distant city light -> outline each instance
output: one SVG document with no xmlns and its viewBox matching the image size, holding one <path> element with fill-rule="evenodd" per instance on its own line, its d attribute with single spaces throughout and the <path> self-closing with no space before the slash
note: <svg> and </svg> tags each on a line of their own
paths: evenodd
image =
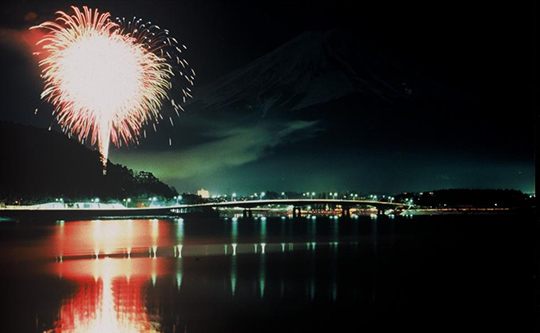
<svg viewBox="0 0 540 333">
<path fill-rule="evenodd" d="M 201 189 L 197 191 L 197 195 L 204 199 L 206 199 L 210 198 L 210 194 L 208 190 L 202 189 Z"/>
</svg>

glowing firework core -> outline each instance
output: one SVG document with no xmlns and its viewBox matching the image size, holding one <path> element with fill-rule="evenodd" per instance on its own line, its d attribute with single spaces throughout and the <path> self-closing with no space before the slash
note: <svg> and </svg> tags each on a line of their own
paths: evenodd
<svg viewBox="0 0 540 333">
<path fill-rule="evenodd" d="M 174 59 L 171 53 L 182 50 L 174 44 L 176 40 L 167 36 L 168 32 L 157 34 L 141 24 L 140 31 L 136 26 L 140 21 L 133 21 L 130 28 L 124 28 L 109 20 L 110 13 L 100 14 L 85 7 L 82 13 L 74 6 L 75 15 L 70 16 L 60 11 L 56 22 L 46 22 L 36 27 L 50 31 L 39 43 L 47 57 L 40 64 L 46 85 L 41 97 L 56 106 L 55 113 L 58 121 L 64 131 L 77 136 L 81 142 L 89 139 L 92 145 L 97 142 L 104 166 L 107 164 L 109 141 L 117 145 L 136 142 L 143 126 L 162 118 L 159 111 L 165 99 L 170 99 L 169 92 L 172 87 L 173 67 L 169 62 Z M 174 54 L 175 62 L 185 67 L 186 62 Z M 188 77 L 181 72 L 189 83 L 193 84 L 194 72 L 192 76 Z M 171 100 L 172 105 L 176 111 L 180 107 Z M 162 51 L 166 47 L 174 47 L 173 51 Z M 184 97 L 190 95 L 183 89 Z M 160 27 L 150 26 L 156 30 Z"/>
<path fill-rule="evenodd" d="M 144 78 L 139 61 L 143 56 L 143 51 L 118 38 L 94 34 L 80 39 L 69 46 L 63 51 L 63 55 L 58 61 L 59 76 L 64 77 L 59 83 L 59 90 L 73 103 L 75 108 L 95 110 L 96 116 L 108 118 L 108 115 L 113 115 L 121 111 L 126 106 L 135 105 L 141 102 Z"/>
</svg>

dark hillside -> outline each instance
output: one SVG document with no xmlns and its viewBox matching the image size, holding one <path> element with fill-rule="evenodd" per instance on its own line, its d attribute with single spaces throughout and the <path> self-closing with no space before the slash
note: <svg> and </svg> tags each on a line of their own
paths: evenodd
<svg viewBox="0 0 540 333">
<path fill-rule="evenodd" d="M 103 176 L 99 153 L 89 149 L 79 143 L 57 132 L 29 126 L 4 122 L 0 122 L 0 154 L 1 158 L 0 189 L 0 201 L 12 202 L 17 201 L 33 202 L 47 200 L 59 196 L 70 199 L 82 199 L 96 197 L 107 199 L 120 199 L 128 197 L 136 197 L 157 196 L 171 198 L 177 194 L 176 190 L 161 182 L 149 172 L 143 172 L 137 173 L 124 166 L 108 162 L 107 175 Z"/>
</svg>

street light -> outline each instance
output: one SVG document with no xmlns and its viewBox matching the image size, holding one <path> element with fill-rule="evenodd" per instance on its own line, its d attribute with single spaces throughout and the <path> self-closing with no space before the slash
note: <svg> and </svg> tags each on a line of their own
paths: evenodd
<svg viewBox="0 0 540 333">
<path fill-rule="evenodd" d="M 314 197 L 316 193 L 314 192 L 312 192 L 311 195 L 311 199 L 313 199 L 313 197 Z"/>
</svg>

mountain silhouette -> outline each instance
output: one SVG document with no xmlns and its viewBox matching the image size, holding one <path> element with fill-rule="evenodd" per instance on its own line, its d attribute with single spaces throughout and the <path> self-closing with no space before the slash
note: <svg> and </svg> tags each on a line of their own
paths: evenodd
<svg viewBox="0 0 540 333">
<path fill-rule="evenodd" d="M 446 88 L 432 82 L 417 72 L 388 57 L 368 42 L 350 32 L 335 29 L 327 31 L 312 31 L 304 33 L 271 52 L 211 83 L 198 89 L 189 109 L 204 111 L 224 110 L 242 112 L 248 110 L 257 111 L 265 115 L 269 112 L 293 112 L 354 95 L 354 103 L 378 101 L 389 103 L 411 102 L 442 98 Z"/>
</svg>

